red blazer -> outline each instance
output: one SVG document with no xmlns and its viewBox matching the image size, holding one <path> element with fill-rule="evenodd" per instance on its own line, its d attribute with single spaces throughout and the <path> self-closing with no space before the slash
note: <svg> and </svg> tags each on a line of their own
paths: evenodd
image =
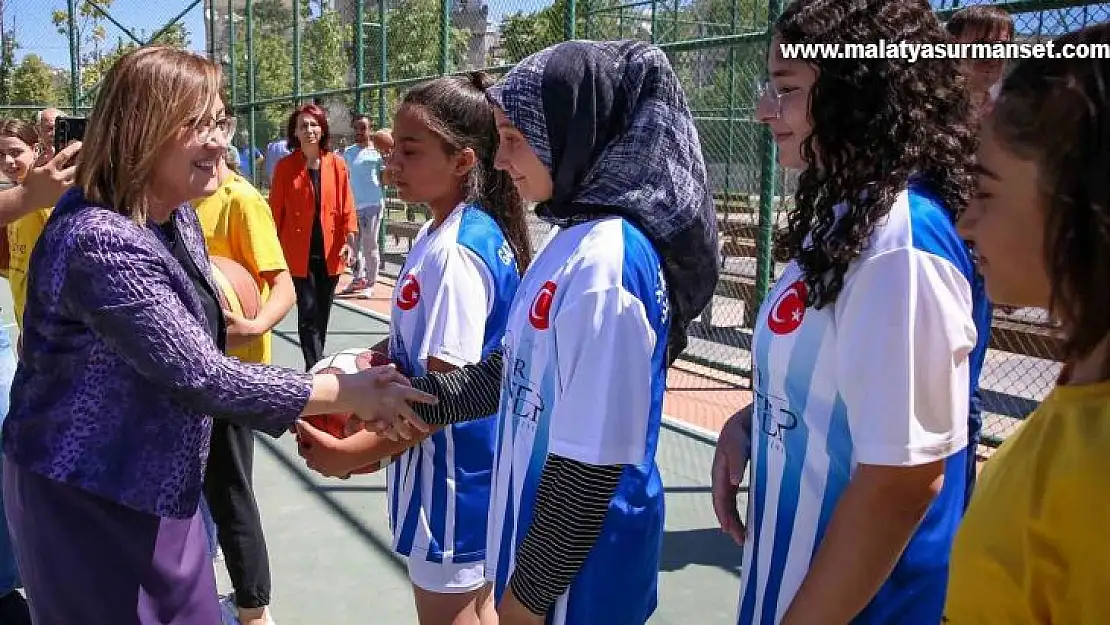
<svg viewBox="0 0 1110 625">
<path fill-rule="evenodd" d="M 306 157 L 301 150 L 297 149 L 277 163 L 271 182 L 269 201 L 286 261 L 292 277 L 307 278 L 310 244 L 315 208 L 315 191 L 306 166 Z M 357 232 L 358 224 L 353 195 L 349 181 L 349 173 L 343 158 L 332 151 L 321 153 L 320 171 L 321 175 L 321 221 L 324 234 L 324 247 L 328 273 L 334 276 L 342 274 L 344 265 L 340 253 L 348 235 Z"/>
</svg>

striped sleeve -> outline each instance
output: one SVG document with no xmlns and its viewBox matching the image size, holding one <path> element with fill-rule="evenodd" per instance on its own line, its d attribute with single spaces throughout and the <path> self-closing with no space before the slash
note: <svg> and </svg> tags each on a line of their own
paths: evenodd
<svg viewBox="0 0 1110 625">
<path fill-rule="evenodd" d="M 552 454 L 547 457 L 539 482 L 533 520 L 517 552 L 516 563 L 509 584 L 515 597 L 533 614 L 544 616 L 567 589 L 585 561 L 588 554 L 599 538 L 608 509 L 623 472 L 623 465 L 593 465 Z"/>
<path fill-rule="evenodd" d="M 436 405 L 416 404 L 412 405 L 414 413 L 431 426 L 445 426 L 486 417 L 497 412 L 500 398 L 500 384 L 504 358 L 499 351 L 494 352 L 479 364 L 468 364 L 448 373 L 431 373 L 411 380 L 412 387 L 439 398 Z"/>
</svg>

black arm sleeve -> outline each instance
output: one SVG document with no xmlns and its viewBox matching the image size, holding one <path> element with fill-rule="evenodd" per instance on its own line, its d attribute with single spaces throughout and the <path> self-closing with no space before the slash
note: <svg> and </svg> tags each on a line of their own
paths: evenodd
<svg viewBox="0 0 1110 625">
<path fill-rule="evenodd" d="M 623 472 L 623 465 L 591 465 L 552 454 L 546 460 L 539 482 L 533 520 L 516 554 L 516 566 L 508 584 L 518 601 L 534 614 L 544 616 L 567 589 L 600 536 L 605 517 Z"/>
<path fill-rule="evenodd" d="M 431 373 L 411 380 L 412 387 L 437 397 L 439 401 L 437 405 L 412 404 L 413 411 L 429 425 L 442 426 L 479 419 L 496 413 L 499 407 L 501 378 L 503 363 L 502 353 L 495 351 L 487 358 L 478 364 L 468 365 L 447 373 Z"/>
</svg>

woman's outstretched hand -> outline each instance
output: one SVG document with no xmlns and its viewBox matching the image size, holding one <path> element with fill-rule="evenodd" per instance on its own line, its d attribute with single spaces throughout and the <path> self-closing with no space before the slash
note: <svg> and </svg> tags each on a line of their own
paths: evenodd
<svg viewBox="0 0 1110 625">
<path fill-rule="evenodd" d="M 362 421 L 365 429 L 388 437 L 392 440 L 411 439 L 416 432 L 425 433 L 429 431 L 429 425 L 417 416 L 410 404 L 415 403 L 434 404 L 438 403 L 438 398 L 411 387 L 408 379 L 391 365 L 386 365 L 367 369 L 357 375 L 365 378 L 367 383 L 360 386 L 360 392 L 364 394 L 356 404 L 354 417 Z"/>
</svg>

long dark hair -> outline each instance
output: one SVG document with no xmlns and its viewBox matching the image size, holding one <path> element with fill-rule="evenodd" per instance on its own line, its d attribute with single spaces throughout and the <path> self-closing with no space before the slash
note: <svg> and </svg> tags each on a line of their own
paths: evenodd
<svg viewBox="0 0 1110 625">
<path fill-rule="evenodd" d="M 484 72 L 470 72 L 465 75 L 444 77 L 420 85 L 407 92 L 400 106 L 417 106 L 423 108 L 424 118 L 431 130 L 439 136 L 449 154 L 469 147 L 476 153 L 478 163 L 471 170 L 464 184 L 467 201 L 476 203 L 492 216 L 501 228 L 514 252 L 519 271 L 523 272 L 530 262 L 532 256 L 523 201 L 508 173 L 495 169 L 494 162 L 499 142 L 493 106 L 487 99 L 485 91 L 495 81 Z"/>
<path fill-rule="evenodd" d="M 812 130 L 802 144 L 803 157 L 810 166 L 800 175 L 794 209 L 788 212 L 787 226 L 776 236 L 776 256 L 781 260 L 796 259 L 805 276 L 809 305 L 819 308 L 836 300 L 850 264 L 869 243 L 877 223 L 887 216 L 898 194 L 905 189 L 912 175 L 936 192 L 945 206 L 957 218 L 972 196 L 974 181 L 971 166 L 977 144 L 968 126 L 970 102 L 958 64 L 950 60 L 841 59 L 826 57 L 810 61 L 818 72 L 808 101 Z M 915 43 L 940 43 L 948 38 L 926 0 L 875 0 L 847 2 L 840 0 L 795 0 L 780 17 L 774 30 L 784 43 L 866 44 L 882 40 Z M 847 205 L 837 218 L 836 206 L 843 203 Z"/>
<path fill-rule="evenodd" d="M 1051 287 L 1051 311 L 1062 320 L 1067 336 L 1064 347 L 1066 361 L 1089 356 L 1110 333 L 1110 215 L 1110 73 L 1110 67 L 1104 59 L 1054 58 L 1021 60 L 1004 83 L 989 122 L 1001 145 L 1016 155 L 1037 163 L 1039 187 L 1046 204 L 1045 263 Z M 1058 38 L 1057 49 L 1069 44 L 1110 44 L 1110 23 L 1102 23 Z"/>
</svg>

